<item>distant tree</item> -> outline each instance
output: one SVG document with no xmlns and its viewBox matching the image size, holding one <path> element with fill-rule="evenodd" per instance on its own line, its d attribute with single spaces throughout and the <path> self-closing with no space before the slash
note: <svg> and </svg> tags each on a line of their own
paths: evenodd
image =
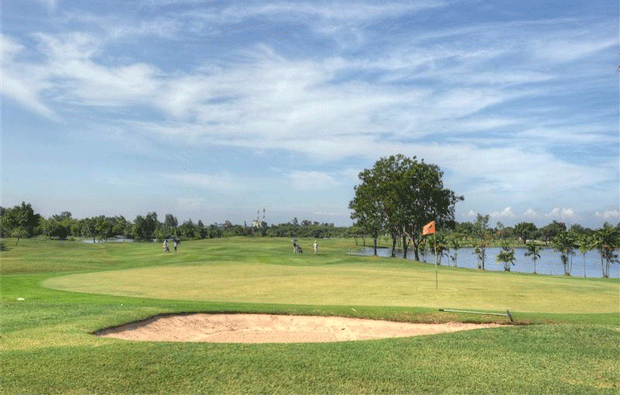
<svg viewBox="0 0 620 395">
<path fill-rule="evenodd" d="M 616 249 L 620 247 L 620 232 L 618 227 L 614 228 L 606 222 L 603 227 L 595 232 L 593 239 L 593 244 L 599 252 L 601 259 L 602 276 L 605 278 L 609 278 L 609 272 L 611 264 L 619 263 L 619 258 Z"/>
<path fill-rule="evenodd" d="M 61 240 L 66 240 L 71 230 L 62 223 L 64 222 L 57 221 L 51 218 L 46 220 L 41 220 L 41 223 L 45 225 L 41 226 L 44 228 L 44 234 L 51 238 L 57 238 Z"/>
<path fill-rule="evenodd" d="M 54 221 L 59 222 L 67 221 L 72 219 L 72 213 L 68 211 L 64 211 L 60 213 L 62 214 L 56 214 L 51 217 Z"/>
<path fill-rule="evenodd" d="M 538 238 L 539 232 L 535 224 L 527 222 L 522 222 L 515 225 L 513 229 L 514 235 L 518 237 L 520 241 L 525 244 L 529 241 L 534 240 Z"/>
<path fill-rule="evenodd" d="M 587 252 L 594 248 L 595 248 L 594 237 L 586 233 L 582 233 L 577 236 L 576 240 L 576 244 L 579 249 L 579 251 L 582 255 L 583 259 L 584 277 L 586 279 L 586 256 Z"/>
<path fill-rule="evenodd" d="M 196 238 L 197 230 L 196 232 L 196 227 L 190 218 L 189 220 L 185 221 L 178 229 L 178 235 L 182 238 L 186 240 L 190 240 Z"/>
<path fill-rule="evenodd" d="M 453 236 L 450 240 L 450 246 L 454 251 L 453 255 L 450 255 L 450 259 L 454 262 L 454 266 L 457 267 L 458 250 L 461 248 L 460 243 L 458 238 Z"/>
<path fill-rule="evenodd" d="M 502 244 L 502 249 L 496 257 L 496 263 L 503 263 L 504 267 L 504 270 L 510 272 L 511 268 L 511 265 L 514 265 L 515 257 L 515 252 L 513 248 L 508 245 L 507 241 Z"/>
<path fill-rule="evenodd" d="M 458 234 L 462 235 L 466 240 L 470 240 L 473 236 L 475 231 L 475 227 L 473 223 L 469 222 L 464 222 L 462 223 L 457 223 L 455 226 L 455 232 Z"/>
<path fill-rule="evenodd" d="M 157 219 L 157 214 L 154 212 L 148 214 L 144 217 L 138 215 L 135 220 L 133 225 L 132 234 L 136 240 L 145 241 L 151 241 L 154 237 L 155 231 L 159 223 Z"/>
<path fill-rule="evenodd" d="M 552 244 L 553 248 L 561 254 L 561 261 L 564 271 L 564 275 L 570 276 L 571 266 L 571 262 L 570 258 L 574 255 L 575 241 L 571 235 L 566 231 L 558 231 L 552 240 Z"/>
<path fill-rule="evenodd" d="M 56 214 L 48 218 L 46 226 L 48 231 L 42 232 L 50 237 L 58 238 L 62 240 L 66 239 L 69 235 L 80 236 L 79 227 L 79 221 L 78 221 L 72 217 L 72 213 L 68 211 L 64 211 L 60 214 Z"/>
<path fill-rule="evenodd" d="M 208 237 L 208 228 L 206 228 L 201 220 L 198 220 L 197 224 L 196 225 L 197 236 L 201 239 L 209 238 Z"/>
<path fill-rule="evenodd" d="M 96 218 L 95 219 L 96 232 L 97 236 L 100 240 L 106 240 L 113 236 L 113 218 L 108 218 L 102 215 Z"/>
<path fill-rule="evenodd" d="M 540 252 L 542 248 L 541 246 L 532 241 L 529 241 L 526 245 L 527 249 L 524 254 L 524 256 L 529 257 L 531 256 L 531 258 L 534 264 L 534 268 L 533 273 L 535 274 L 537 273 L 536 264 L 537 260 L 540 259 L 541 255 Z"/>
<path fill-rule="evenodd" d="M 3 237 L 9 236 L 17 238 L 16 246 L 21 238 L 29 238 L 34 236 L 40 228 L 41 215 L 34 212 L 34 211 L 30 203 L 21 202 L 21 205 L 17 205 L 12 208 L 3 208 L 1 211 L 2 216 L 0 220 L 0 232 Z"/>
<path fill-rule="evenodd" d="M 129 228 L 129 224 L 127 220 L 122 216 L 117 216 L 109 219 L 112 225 L 112 235 L 117 236 L 122 236 L 123 238 L 127 238 Z"/>
<path fill-rule="evenodd" d="M 432 249 L 433 253 L 436 257 L 438 265 L 441 265 L 442 259 L 444 256 L 448 255 L 449 249 L 446 237 L 444 233 L 435 233 L 428 236 L 426 241 L 428 248 Z"/>
<path fill-rule="evenodd" d="M 175 217 L 171 214 L 166 214 L 165 217 L 164 224 L 165 224 L 171 228 L 176 228 L 178 225 L 178 221 L 176 217 Z"/>
<path fill-rule="evenodd" d="M 499 240 L 504 239 L 506 234 L 506 228 L 504 224 L 500 221 L 498 221 L 494 230 L 495 234 L 495 238 Z"/>
<path fill-rule="evenodd" d="M 156 229 L 154 235 L 155 239 L 159 242 L 166 240 L 172 239 L 174 236 L 174 229 L 169 225 L 164 223 L 160 223 Z"/>
<path fill-rule="evenodd" d="M 541 229 L 542 234 L 543 238 L 546 242 L 551 242 L 558 234 L 566 232 L 567 230 L 566 224 L 555 220 L 551 223 Z"/>
<path fill-rule="evenodd" d="M 84 237 L 92 238 L 93 243 L 97 242 L 96 241 L 97 235 L 97 223 L 95 218 L 85 218 L 80 221 L 81 223 L 81 235 Z"/>
<path fill-rule="evenodd" d="M 474 227 L 473 232 L 476 239 L 475 244 L 474 252 L 478 258 L 478 268 L 485 271 L 486 253 L 486 249 L 489 243 L 490 239 L 489 228 L 488 230 L 489 215 L 485 215 L 477 214 L 477 218 Z"/>
</svg>

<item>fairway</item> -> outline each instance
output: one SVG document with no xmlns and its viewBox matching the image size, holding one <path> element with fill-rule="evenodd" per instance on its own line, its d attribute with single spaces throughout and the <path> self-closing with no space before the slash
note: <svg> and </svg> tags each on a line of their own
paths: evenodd
<svg viewBox="0 0 620 395">
<path fill-rule="evenodd" d="M 354 255 L 355 241 L 344 239 L 322 240 L 320 254 L 292 254 L 290 239 L 262 238 L 231 238 L 227 239 L 184 242 L 177 253 L 165 254 L 154 243 L 86 243 L 25 240 L 2 254 L 2 295 L 3 321 L 0 348 L 4 351 L 0 372 L 3 394 L 62 393 L 280 394 L 307 393 L 333 394 L 390 393 L 477 394 L 617 394 L 620 378 L 618 315 L 618 279 L 580 279 L 438 267 L 439 290 L 435 290 L 435 269 L 432 265 L 402 260 Z M 371 319 L 373 327 L 382 321 L 425 328 L 434 334 L 370 340 L 369 324 L 364 323 L 361 335 L 353 331 L 361 319 Z M 92 335 L 137 323 L 156 323 L 160 326 L 130 325 L 163 336 L 162 328 L 172 329 L 171 337 L 153 341 L 123 340 Z M 438 311 L 442 308 L 504 312 L 509 309 L 518 325 L 507 325 L 506 317 Z M 260 344 L 235 344 L 230 337 L 231 314 L 238 314 L 243 340 L 268 341 Z M 449 327 L 500 323 L 500 327 L 439 334 L 437 323 Z M 186 327 L 186 321 L 198 319 L 197 327 Z M 218 330 L 213 321 L 222 320 L 226 328 Z M 261 327 L 249 319 L 253 315 L 259 319 Z M 206 339 L 225 343 L 196 342 Z M 312 240 L 300 240 L 304 247 Z"/>
<path fill-rule="evenodd" d="M 461 308 L 526 312 L 581 313 L 610 313 L 618 311 L 618 287 L 616 283 L 571 278 L 471 271 L 439 267 L 439 288 L 436 289 L 434 267 L 422 264 L 397 265 L 394 260 L 350 257 L 344 263 L 324 265 L 290 265 L 258 263 L 206 261 L 189 265 L 160 266 L 125 270 L 78 274 L 48 279 L 43 286 L 61 290 L 144 298 L 222 302 L 312 305 L 424 307 L 434 308 L 457 307 Z M 308 262 L 315 262 L 315 257 L 307 255 Z"/>
</svg>

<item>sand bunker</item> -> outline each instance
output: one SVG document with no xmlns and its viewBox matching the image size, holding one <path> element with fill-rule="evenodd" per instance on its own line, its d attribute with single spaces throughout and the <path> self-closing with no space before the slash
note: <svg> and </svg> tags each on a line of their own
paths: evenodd
<svg viewBox="0 0 620 395">
<path fill-rule="evenodd" d="M 260 314 L 193 314 L 189 315 L 156 317 L 148 320 L 102 331 L 96 335 L 128 340 L 153 341 L 236 343 L 282 343 L 329 342 L 379 339 L 384 338 L 417 336 L 493 327 L 499 326 L 495 324 L 474 324 L 458 323 L 436 324 L 417 324 L 335 317 L 274 315 Z"/>
</svg>

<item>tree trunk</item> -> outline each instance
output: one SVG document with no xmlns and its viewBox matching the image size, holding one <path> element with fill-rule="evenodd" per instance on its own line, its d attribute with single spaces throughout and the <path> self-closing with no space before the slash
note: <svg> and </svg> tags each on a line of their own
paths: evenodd
<svg viewBox="0 0 620 395">
<path fill-rule="evenodd" d="M 374 254 L 372 255 L 376 256 L 378 255 L 377 252 L 377 237 L 375 237 L 374 240 Z"/>
<path fill-rule="evenodd" d="M 392 236 L 392 248 L 391 257 L 394 258 L 395 258 L 395 251 L 396 247 L 397 239 L 395 236 Z"/>
<path fill-rule="evenodd" d="M 402 236 L 403 250 L 403 259 L 407 259 L 408 244 L 405 235 Z"/>
</svg>

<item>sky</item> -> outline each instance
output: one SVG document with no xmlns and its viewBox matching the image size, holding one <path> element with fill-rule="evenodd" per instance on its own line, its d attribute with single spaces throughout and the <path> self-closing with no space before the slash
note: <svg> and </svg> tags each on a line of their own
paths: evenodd
<svg viewBox="0 0 620 395">
<path fill-rule="evenodd" d="M 359 182 L 358 174 L 381 158 L 400 153 L 441 167 L 445 187 L 464 197 L 456 206 L 456 221 L 475 221 L 477 214 L 490 215 L 490 226 L 499 222 L 508 226 L 524 221 L 543 226 L 554 220 L 592 227 L 619 222 L 619 4 L 615 1 L 467 0 L 351 1 L 45 0 L 1 0 L 1 203 L 6 208 L 27 201 L 44 217 L 70 210 L 75 218 L 122 215 L 131 220 L 150 211 L 209 224 L 227 221 L 238 224 L 258 218 L 272 224 L 286 223 L 295 218 L 347 226 L 352 223 L 348 205 Z"/>
</svg>

